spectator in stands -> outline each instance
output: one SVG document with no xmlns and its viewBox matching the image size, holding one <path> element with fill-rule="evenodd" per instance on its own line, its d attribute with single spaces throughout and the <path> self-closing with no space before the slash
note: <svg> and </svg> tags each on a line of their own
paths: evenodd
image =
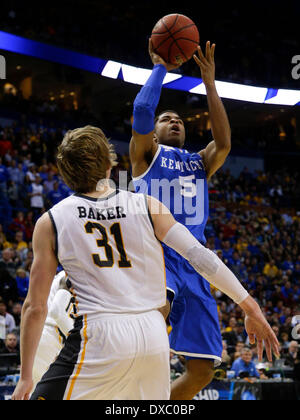
<svg viewBox="0 0 300 420">
<path fill-rule="evenodd" d="M 31 209 L 34 213 L 36 217 L 40 216 L 44 207 L 43 187 L 41 183 L 41 179 L 38 175 L 33 183 L 32 181 L 29 191 L 30 203 L 30 205 Z"/>
<path fill-rule="evenodd" d="M 245 342 L 247 339 L 247 332 L 246 334 L 245 326 L 243 321 L 239 320 L 237 323 L 236 330 L 237 342 Z"/>
<path fill-rule="evenodd" d="M 16 250 L 19 251 L 20 251 L 24 248 L 27 248 L 28 246 L 26 242 L 24 240 L 24 235 L 22 231 L 18 231 L 20 232 L 16 232 L 14 242 L 16 246 Z"/>
<path fill-rule="evenodd" d="M 54 174 L 52 172 L 48 172 L 47 177 L 43 184 L 45 193 L 46 194 L 50 193 L 54 188 L 55 179 L 54 178 Z"/>
<path fill-rule="evenodd" d="M 18 180 L 19 189 L 21 189 L 25 181 L 25 172 L 24 172 L 22 163 L 18 163 Z"/>
<path fill-rule="evenodd" d="M 238 278 L 239 278 L 240 274 L 241 265 L 241 261 L 239 253 L 236 251 L 234 252 L 233 252 L 231 264 L 230 262 L 229 267 Z"/>
<path fill-rule="evenodd" d="M 245 346 L 245 343 L 242 341 L 238 341 L 235 347 L 235 350 L 232 357 L 233 357 L 233 361 L 234 361 L 241 357 L 242 350 Z"/>
<path fill-rule="evenodd" d="M 28 211 L 28 212 L 25 219 L 25 237 L 27 242 L 30 241 L 31 241 L 33 233 L 34 227 L 34 215 L 33 211 Z"/>
<path fill-rule="evenodd" d="M 19 301 L 24 301 L 27 295 L 28 290 L 29 286 L 29 277 L 28 277 L 26 272 L 23 268 L 19 268 L 17 271 L 16 281 L 18 290 L 19 297 Z"/>
<path fill-rule="evenodd" d="M 47 199 L 49 203 L 49 207 L 51 207 L 55 205 L 65 198 L 63 194 L 59 191 L 59 182 L 57 181 L 55 181 L 53 185 L 53 190 L 51 191 L 47 194 Z"/>
<path fill-rule="evenodd" d="M 174 353 L 170 352 L 170 365 L 171 371 L 173 371 L 173 379 L 174 379 L 184 373 L 185 369 L 185 358 L 181 355 L 175 355 Z M 172 372 L 171 373 L 172 376 Z"/>
<path fill-rule="evenodd" d="M 290 281 L 287 281 L 281 289 L 282 296 L 283 296 L 285 300 L 289 299 L 290 295 L 294 294 L 293 293 L 293 289 Z"/>
<path fill-rule="evenodd" d="M 10 276 L 15 277 L 17 266 L 13 259 L 13 253 L 12 249 L 8 248 L 7 248 L 2 251 L 2 257 L 0 260 L 0 270 L 6 270 L 9 274 Z"/>
<path fill-rule="evenodd" d="M 15 278 L 10 275 L 7 271 L 0 268 L 0 300 L 1 298 L 6 302 L 16 302 L 18 298 L 18 292 L 16 283 Z"/>
<path fill-rule="evenodd" d="M 43 185 L 45 184 L 43 183 L 47 180 L 48 176 L 49 169 L 48 165 L 45 160 L 43 164 L 40 168 L 39 171 L 39 176 L 41 177 Z"/>
<path fill-rule="evenodd" d="M 257 370 L 259 374 L 259 379 L 262 380 L 267 380 L 269 379 L 267 375 L 267 366 L 263 363 L 259 363 L 256 367 Z"/>
<path fill-rule="evenodd" d="M 13 312 L 11 312 L 14 318 L 17 329 L 19 329 L 21 320 L 22 304 L 20 302 L 16 302 L 13 304 L 12 311 Z"/>
<path fill-rule="evenodd" d="M 15 334 L 11 332 L 6 335 L 6 339 L 5 340 L 4 345 L 2 348 L 1 353 L 10 353 L 19 354 L 20 351 L 18 342 L 18 338 Z"/>
<path fill-rule="evenodd" d="M 270 262 L 266 263 L 263 270 L 263 274 L 264 274 L 268 277 L 272 279 L 276 277 L 279 271 L 278 267 L 275 264 L 275 260 L 271 260 Z"/>
<path fill-rule="evenodd" d="M 66 198 L 72 194 L 73 194 L 73 191 L 65 184 L 60 176 L 58 176 L 59 187 L 59 191 L 62 195 L 63 198 Z M 118 186 L 118 183 L 117 184 Z"/>
<path fill-rule="evenodd" d="M 7 196 L 7 183 L 9 179 L 9 174 L 7 168 L 3 163 L 2 157 L 0 155 L 0 200 L 5 200 L 5 199 Z"/>
<path fill-rule="evenodd" d="M 289 346 L 288 353 L 284 358 L 284 362 L 286 366 L 289 366 L 294 368 L 296 360 L 298 359 L 299 346 L 297 341 L 291 341 L 290 345 Z"/>
<path fill-rule="evenodd" d="M 233 249 L 230 243 L 230 241 L 225 241 L 224 244 L 222 251 L 223 251 L 223 258 L 228 261 L 229 264 L 232 264 L 232 258 L 234 250 Z"/>
<path fill-rule="evenodd" d="M 244 331 L 244 325 L 245 324 L 241 325 L 241 321 L 237 321 L 235 317 L 231 317 L 229 321 L 229 325 L 222 334 L 223 339 L 226 341 L 228 348 L 229 353 L 233 353 L 236 346 L 239 341 L 241 342 L 245 342 L 246 336 L 245 338 Z"/>
<path fill-rule="evenodd" d="M 18 167 L 17 162 L 16 160 L 12 160 L 9 167 L 7 169 L 9 176 L 10 180 L 14 182 L 15 184 L 19 186 L 19 185 L 23 184 L 24 178 L 23 171 Z"/>
<path fill-rule="evenodd" d="M 25 270 L 25 271 L 29 273 L 30 271 L 33 260 L 33 253 L 32 249 L 29 249 L 27 255 L 26 254 L 26 259 L 24 263 L 23 262 L 23 266 Z"/>
<path fill-rule="evenodd" d="M 18 341 L 18 337 L 13 333 L 8 333 L 2 345 L 0 343 L 0 354 L 7 355 L 15 355 L 13 362 L 10 358 L 7 361 L 7 367 L 11 367 L 14 364 L 15 368 L 19 367 L 20 363 L 20 350 Z"/>
<path fill-rule="evenodd" d="M 241 352 L 241 357 L 234 361 L 234 362 L 231 369 L 235 372 L 235 377 L 238 378 L 252 377 L 259 378 L 260 376 L 256 368 L 254 363 L 252 362 L 252 358 L 253 354 L 251 349 L 248 347 L 244 347 Z"/>
<path fill-rule="evenodd" d="M 278 324 L 274 324 L 272 327 L 273 330 L 278 340 L 279 340 L 279 336 L 280 330 Z"/>
<path fill-rule="evenodd" d="M 3 227 L 1 223 L 0 225 L 0 250 L 1 252 L 4 248 L 4 244 L 6 243 L 6 237 L 3 231 Z"/>
<path fill-rule="evenodd" d="M 0 315 L 4 317 L 5 318 L 5 322 L 6 332 L 9 333 L 13 332 L 13 331 L 16 327 L 15 321 L 13 316 L 9 313 L 7 311 L 7 305 L 3 302 L 5 301 L 0 301 Z"/>
<path fill-rule="evenodd" d="M 294 268 L 294 264 L 292 260 L 292 256 L 288 254 L 285 260 L 282 264 L 282 269 L 285 270 L 292 270 L 293 272 Z"/>
<path fill-rule="evenodd" d="M 39 173 L 37 172 L 37 168 L 35 164 L 33 163 L 29 163 L 28 166 L 28 170 L 26 174 L 26 179 L 28 183 L 34 183 L 36 180 L 38 176 L 39 178 Z"/>
<path fill-rule="evenodd" d="M 12 220 L 14 221 L 10 224 L 9 229 L 12 232 L 16 232 L 20 231 L 25 232 L 25 219 L 24 214 L 21 210 L 17 213 L 17 217 Z"/>
<path fill-rule="evenodd" d="M 282 346 L 283 351 L 288 351 L 290 344 L 289 338 L 289 334 L 285 332 L 282 332 L 280 335 L 280 340 L 279 340 Z"/>
<path fill-rule="evenodd" d="M 13 180 L 9 180 L 7 184 L 7 195 L 9 202 L 12 207 L 16 207 L 19 199 L 19 194 L 18 187 Z"/>
</svg>

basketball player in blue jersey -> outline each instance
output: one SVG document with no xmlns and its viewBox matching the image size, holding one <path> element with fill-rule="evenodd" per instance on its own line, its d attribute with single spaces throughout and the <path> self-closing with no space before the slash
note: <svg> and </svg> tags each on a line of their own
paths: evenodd
<svg viewBox="0 0 300 420">
<path fill-rule="evenodd" d="M 175 68 L 154 53 L 150 39 L 149 44 L 149 53 L 154 65 L 153 72 L 134 102 L 133 134 L 130 145 L 130 156 L 132 167 L 132 174 L 136 192 L 147 193 L 162 201 L 170 210 L 177 221 L 185 225 L 202 244 L 206 242 L 204 232 L 209 213 L 207 180 L 223 165 L 231 148 L 231 131 L 226 112 L 215 86 L 215 64 L 214 60 L 215 44 L 211 45 L 207 41 L 205 57 L 199 45 L 198 56 L 194 54 L 194 59 L 200 68 L 203 81 L 206 88 L 213 136 L 214 140 L 203 150 L 198 153 L 190 153 L 183 149 L 185 141 L 185 127 L 179 115 L 173 111 L 164 111 L 155 120 L 155 111 L 159 101 L 163 82 L 166 72 Z M 191 399 L 213 379 L 215 365 L 221 362 L 222 341 L 218 318 L 217 304 L 211 294 L 209 283 L 195 272 L 176 252 L 164 245 L 168 295 L 171 305 L 170 320 L 172 327 L 170 338 L 170 345 L 173 352 L 187 356 L 186 373 L 172 384 L 171 400 Z"/>
</svg>

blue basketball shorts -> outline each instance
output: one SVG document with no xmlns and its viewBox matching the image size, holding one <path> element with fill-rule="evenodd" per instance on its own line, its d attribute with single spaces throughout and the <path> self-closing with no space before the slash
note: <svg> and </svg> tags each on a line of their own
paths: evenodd
<svg viewBox="0 0 300 420">
<path fill-rule="evenodd" d="M 172 250 L 168 249 L 165 253 L 165 257 L 167 284 L 167 292 L 168 298 L 171 304 L 170 321 L 172 328 L 169 338 L 172 352 L 183 355 L 188 359 L 193 358 L 205 359 L 214 361 L 216 366 L 221 363 L 222 353 L 222 338 L 220 329 L 217 305 L 210 291 L 210 285 L 203 277 L 198 274 L 188 262 Z"/>
</svg>

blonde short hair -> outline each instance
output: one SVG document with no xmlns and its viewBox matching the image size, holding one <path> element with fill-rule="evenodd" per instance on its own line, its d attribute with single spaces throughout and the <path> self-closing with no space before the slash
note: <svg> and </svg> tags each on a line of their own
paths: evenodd
<svg viewBox="0 0 300 420">
<path fill-rule="evenodd" d="M 106 171 L 117 165 L 117 156 L 113 147 L 101 129 L 93 126 L 86 126 L 84 127 L 71 130 L 66 133 L 62 142 L 58 148 L 57 163 L 59 170 L 66 184 L 75 192 L 82 193 L 95 192 L 98 182 L 106 178 Z"/>
</svg>

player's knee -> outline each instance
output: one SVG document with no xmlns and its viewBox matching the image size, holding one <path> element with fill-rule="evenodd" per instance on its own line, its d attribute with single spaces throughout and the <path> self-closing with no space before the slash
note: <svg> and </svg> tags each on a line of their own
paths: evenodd
<svg viewBox="0 0 300 420">
<path fill-rule="evenodd" d="M 187 365 L 187 371 L 192 381 L 202 387 L 204 385 L 203 384 L 207 385 L 213 380 L 214 376 L 214 363 L 211 361 L 202 360 L 198 359 L 191 359 L 193 360 L 188 360 Z"/>
</svg>

